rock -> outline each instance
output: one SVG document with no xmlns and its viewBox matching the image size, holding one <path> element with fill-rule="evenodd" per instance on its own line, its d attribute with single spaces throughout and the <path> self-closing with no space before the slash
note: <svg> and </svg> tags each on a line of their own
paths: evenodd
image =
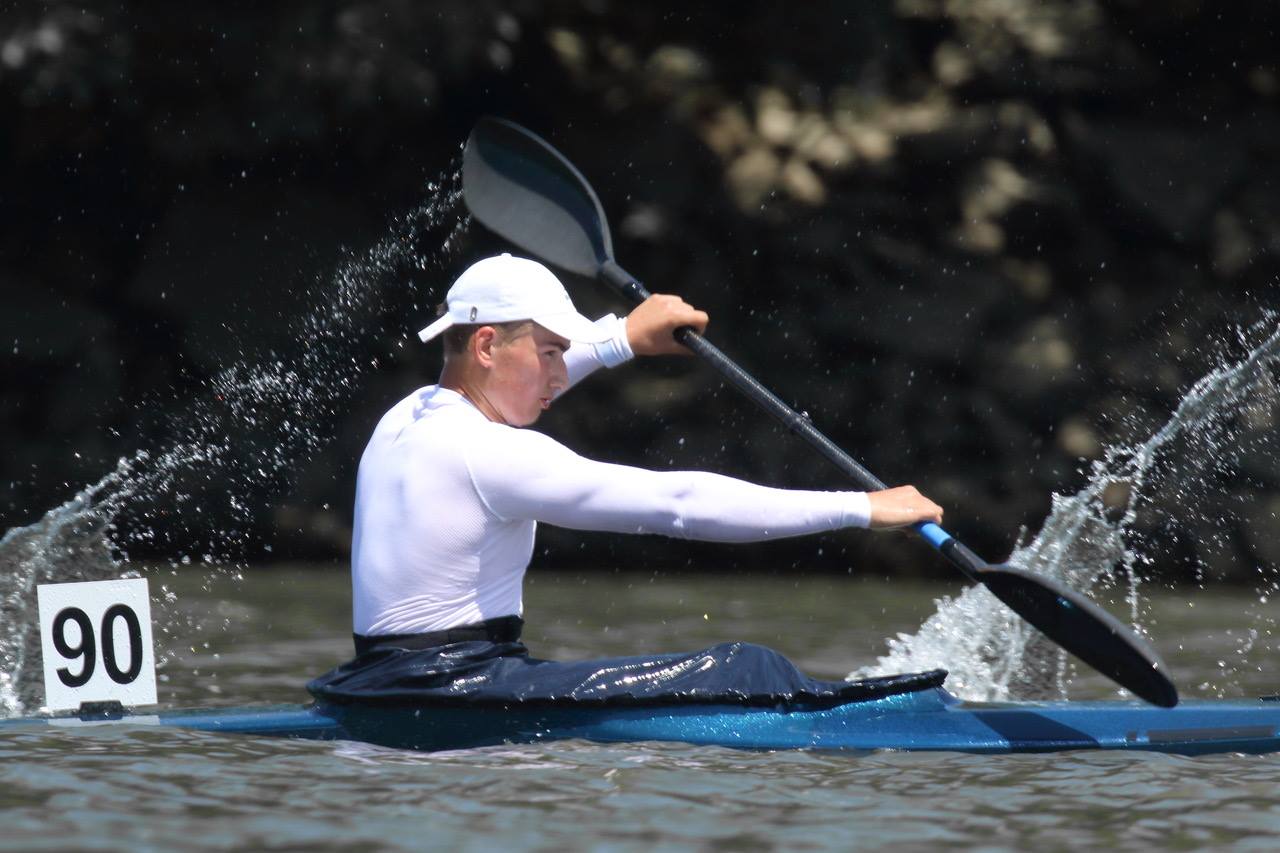
<svg viewBox="0 0 1280 853">
<path fill-rule="evenodd" d="M 1213 211 L 1221 204 L 1225 194 L 1243 180 L 1249 171 L 1249 158 L 1240 138 L 1226 129 L 1192 129 L 1124 121 L 1090 123 L 1078 118 L 1067 125 L 1080 149 L 1101 165 L 1116 195 L 1131 211 L 1177 241 L 1203 242 Z"/>
</svg>

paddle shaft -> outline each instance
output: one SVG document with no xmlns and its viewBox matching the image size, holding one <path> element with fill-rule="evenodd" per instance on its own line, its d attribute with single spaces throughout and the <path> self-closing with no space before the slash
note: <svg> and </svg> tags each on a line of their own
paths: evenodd
<svg viewBox="0 0 1280 853">
<path fill-rule="evenodd" d="M 883 482 L 815 427 L 806 413 L 798 412 L 783 401 L 713 344 L 691 327 L 681 327 L 674 332 L 677 341 L 704 359 L 738 390 L 804 440 L 864 490 L 878 491 L 888 488 Z M 981 582 L 980 572 L 986 563 L 938 525 L 927 522 L 914 525 L 914 529 L 971 579 Z M 602 264 L 598 276 L 638 305 L 650 296 L 648 290 L 610 258 Z"/>
<path fill-rule="evenodd" d="M 498 119 L 483 119 L 476 125 L 463 153 L 464 198 L 473 215 L 491 229 L 540 257 L 567 270 L 602 279 L 638 304 L 649 296 L 647 290 L 614 262 L 605 213 L 588 182 L 564 156 L 528 130 Z M 1059 583 L 1012 566 L 990 566 L 934 523 L 919 523 L 913 528 L 972 580 L 978 582 L 1049 638 L 1104 674 L 1153 703 L 1172 707 L 1177 701 L 1176 689 L 1163 672 L 1157 656 L 1130 630 L 1091 600 Z M 885 485 L 816 429 L 805 414 L 793 410 L 691 328 L 676 330 L 676 339 L 711 364 L 728 382 L 809 443 L 864 490 L 879 491 Z"/>
</svg>

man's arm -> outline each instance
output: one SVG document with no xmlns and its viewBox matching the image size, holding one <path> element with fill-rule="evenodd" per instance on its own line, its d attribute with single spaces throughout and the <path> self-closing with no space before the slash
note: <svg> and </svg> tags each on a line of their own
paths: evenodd
<svg viewBox="0 0 1280 853">
<path fill-rule="evenodd" d="M 873 517 L 871 498 L 863 492 L 832 492 L 776 489 L 710 473 L 691 471 L 655 471 L 588 460 L 539 432 L 506 429 L 482 437 L 466 460 L 477 493 L 492 512 L 504 519 L 535 520 L 573 529 L 631 533 L 648 533 L 708 541 L 743 542 L 773 539 L 852 527 L 883 526 L 886 519 Z M 914 513 L 910 520 L 941 519 L 941 510 L 923 498 L 919 500 L 933 509 Z M 900 513 L 903 508 L 901 501 L 894 503 Z"/>
<path fill-rule="evenodd" d="M 622 320 L 611 315 L 598 321 L 615 323 L 622 329 L 613 342 L 602 345 L 574 345 L 565 355 L 570 387 L 601 366 L 614 366 L 635 355 L 690 354 L 689 350 L 674 341 L 674 330 L 689 325 L 701 333 L 708 327 L 708 315 L 688 304 L 681 297 L 665 294 L 653 294 Z M 865 495 L 869 523 L 860 525 L 879 529 L 905 526 L 922 521 L 941 523 L 943 511 L 939 506 L 920 493 L 914 486 L 902 486 L 869 493 L 822 493 L 767 489 L 768 493 L 782 492 L 786 495 Z M 728 478 L 720 478 L 749 488 L 732 490 L 736 497 L 750 496 L 751 489 L 766 488 Z M 670 474 L 699 472 L 642 472 L 661 477 Z M 629 350 L 628 355 L 611 361 L 609 353 L 617 354 Z M 542 520 L 562 526 L 575 527 L 546 518 Z M 715 493 L 717 484 L 713 483 L 705 486 Z M 624 466 L 604 466 L 632 471 Z"/>
<path fill-rule="evenodd" d="M 610 340 L 597 344 L 573 343 L 565 353 L 564 358 L 568 381 L 566 386 L 557 396 L 561 395 L 592 373 L 602 367 L 612 368 L 628 361 L 635 355 L 627 336 L 625 319 L 609 314 L 597 320 L 595 325 L 611 329 L 613 334 Z"/>
<path fill-rule="evenodd" d="M 614 367 L 637 355 L 690 354 L 687 349 L 676 343 L 673 333 L 680 326 L 690 326 L 703 333 L 707 325 L 708 315 L 673 295 L 653 294 L 637 307 L 625 318 L 618 318 L 611 314 L 598 320 L 597 325 L 613 326 L 614 334 L 612 339 L 601 344 L 573 344 L 565 354 L 565 362 L 568 375 L 567 390 L 601 367 Z"/>
</svg>

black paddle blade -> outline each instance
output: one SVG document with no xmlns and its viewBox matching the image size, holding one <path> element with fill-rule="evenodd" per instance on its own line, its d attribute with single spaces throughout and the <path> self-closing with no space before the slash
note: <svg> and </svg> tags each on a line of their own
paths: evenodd
<svg viewBox="0 0 1280 853">
<path fill-rule="evenodd" d="M 1010 566 L 987 566 L 978 572 L 978 579 L 1004 603 L 1060 646 L 1145 701 L 1163 707 L 1174 707 L 1178 701 L 1177 690 L 1165 673 L 1165 667 L 1154 650 L 1129 628 L 1088 598 L 1053 581 Z"/>
<path fill-rule="evenodd" d="M 611 238 L 604 212 L 592 188 L 576 168 L 544 140 L 520 126 L 501 119 L 483 118 L 475 126 L 463 151 L 463 197 L 470 212 L 481 223 L 514 244 L 555 265 L 594 279 L 605 260 L 612 260 Z"/>
</svg>

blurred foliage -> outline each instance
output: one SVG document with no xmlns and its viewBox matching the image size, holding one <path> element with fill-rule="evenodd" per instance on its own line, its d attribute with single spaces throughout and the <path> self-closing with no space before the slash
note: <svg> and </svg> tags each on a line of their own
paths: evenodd
<svg viewBox="0 0 1280 853">
<path fill-rule="evenodd" d="M 0 14 L 0 205 L 0 346 L 4 346 L 0 519 L 23 525 L 141 445 L 159 441 L 218 372 L 239 360 L 306 348 L 281 332 L 318 300 L 335 268 L 386 233 L 388 219 L 418 204 L 481 114 L 506 115 L 547 136 L 591 178 L 612 218 L 620 261 L 657 290 L 680 292 L 713 313 L 712 337 L 888 481 L 913 481 L 948 506 L 953 528 L 995 557 L 1044 517 L 1051 494 L 1078 486 L 1085 462 L 1157 425 L 1199 374 L 1246 346 L 1232 331 L 1276 309 L 1280 227 L 1276 39 L 1280 6 L 1177 1 L 1155 13 L 1135 0 L 907 0 L 861 3 L 630 4 L 603 0 L 434 2 L 377 1 L 232 5 L 10 3 Z M 829 468 L 692 365 L 631 366 L 611 382 L 595 380 L 549 417 L 546 428 L 589 455 L 652 466 L 705 467 L 781 485 L 838 488 Z M 371 424 L 392 401 L 434 377 L 434 356 L 410 357 L 400 345 L 466 260 L 497 245 L 474 227 L 459 250 L 383 299 L 400 323 L 371 328 L 358 361 L 377 364 L 341 404 L 315 414 L 316 429 L 336 437 L 325 452 L 306 456 L 263 501 L 250 536 L 284 554 L 331 555 L 342 551 L 355 462 Z M 938 562 L 892 537 L 833 536 L 740 550 L 545 532 L 546 561 L 930 572 Z M 1243 521 L 1208 554 L 1188 535 L 1169 564 L 1169 577 L 1239 574 L 1272 555 Z M 1224 486 L 1242 520 L 1277 500 L 1280 461 L 1262 459 Z M 618 308 L 576 281 L 580 301 L 599 309 Z M 1270 413 L 1247 429 L 1274 431 Z"/>
</svg>

